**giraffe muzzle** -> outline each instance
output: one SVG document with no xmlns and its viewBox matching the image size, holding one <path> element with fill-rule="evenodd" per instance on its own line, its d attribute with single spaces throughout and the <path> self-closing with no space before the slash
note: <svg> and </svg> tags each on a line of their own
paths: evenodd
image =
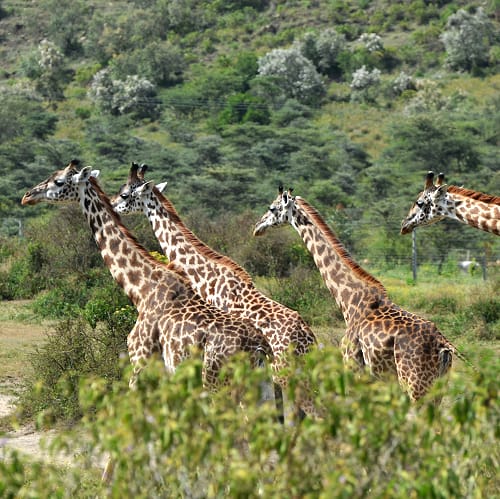
<svg viewBox="0 0 500 499">
<path fill-rule="evenodd" d="M 35 197 L 33 197 L 32 191 L 27 191 L 24 195 L 21 201 L 21 204 L 24 205 L 33 205 L 37 203 L 37 201 Z"/>
</svg>

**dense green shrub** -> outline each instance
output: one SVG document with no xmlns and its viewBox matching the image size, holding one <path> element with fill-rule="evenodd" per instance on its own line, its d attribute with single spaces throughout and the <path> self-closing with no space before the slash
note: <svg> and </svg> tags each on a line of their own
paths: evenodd
<svg viewBox="0 0 500 499">
<path fill-rule="evenodd" d="M 57 421 L 71 421 L 79 418 L 82 413 L 78 392 L 79 383 L 87 376 L 97 375 L 111 383 L 121 377 L 124 360 L 119 360 L 126 355 L 126 338 L 135 320 L 135 311 L 123 306 L 123 308 L 110 313 L 105 322 L 97 324 L 93 329 L 84 318 L 74 317 L 59 321 L 48 334 L 43 344 L 30 355 L 30 367 L 23 381 L 23 386 L 19 401 L 23 417 L 32 417 L 38 415 L 45 424 Z"/>
<path fill-rule="evenodd" d="M 46 258 L 46 253 L 41 244 L 34 242 L 28 244 L 23 250 L 16 254 L 17 258 L 13 258 L 5 271 L 2 271 L 2 277 L 0 287 L 0 297 L 3 299 L 9 299 L 30 298 L 40 291 L 45 288 L 48 283 L 40 273 L 40 270 L 43 265 Z"/>
<path fill-rule="evenodd" d="M 480 373 L 453 374 L 447 383 L 438 383 L 432 395 L 418 406 L 412 405 L 396 384 L 389 382 L 368 382 L 364 376 L 356 376 L 342 367 L 340 356 L 329 348 L 309 355 L 306 371 L 301 371 L 317 388 L 316 396 L 327 409 L 323 421 L 304 420 L 292 426 L 281 426 L 275 420 L 272 406 L 258 404 L 258 385 L 270 373 L 265 370 L 252 371 L 242 357 L 231 365 L 232 385 L 209 395 L 200 384 L 200 362 L 196 360 L 184 362 L 173 376 L 166 376 L 161 362 L 153 363 L 141 373 L 138 389 L 130 393 L 126 380 L 114 383 L 110 391 L 107 382 L 98 378 L 82 381 L 79 393 L 84 415 L 77 439 L 72 432 L 56 441 L 56 449 L 80 449 L 76 464 L 63 472 L 31 465 L 15 456 L 0 462 L 0 484 L 14 496 L 20 491 L 27 495 L 86 497 L 105 493 L 94 464 L 97 456 L 109 453 L 115 465 L 113 481 L 107 493 L 114 497 L 283 497 L 445 497 L 494 496 L 499 485 L 497 477 L 499 424 L 497 365 L 493 358 L 481 366 Z M 437 408 L 432 400 L 436 396 L 444 396 L 442 404 Z"/>
<path fill-rule="evenodd" d="M 299 264 L 290 271 L 289 277 L 285 278 L 277 278 L 259 282 L 265 293 L 277 301 L 287 306 L 292 309 L 300 312 L 305 321 L 313 327 L 325 327 L 330 326 L 335 322 L 342 325 L 344 324 L 344 318 L 329 291 L 326 287 L 322 278 L 317 270 Z"/>
</svg>

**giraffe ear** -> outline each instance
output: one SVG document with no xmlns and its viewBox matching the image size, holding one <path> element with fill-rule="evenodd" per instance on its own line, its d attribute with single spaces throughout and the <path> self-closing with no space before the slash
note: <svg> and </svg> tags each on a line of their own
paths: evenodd
<svg viewBox="0 0 500 499">
<path fill-rule="evenodd" d="M 437 200 L 445 196 L 447 192 L 448 185 L 446 184 L 442 184 L 438 186 L 433 194 L 433 198 L 436 200 Z"/>
<path fill-rule="evenodd" d="M 168 182 L 162 182 L 164 183 L 156 184 L 156 188 L 161 192 L 163 192 L 163 191 L 167 185 Z"/>
<path fill-rule="evenodd" d="M 152 181 L 151 181 L 141 184 L 134 192 L 134 196 L 140 196 L 147 192 L 151 190 L 153 186 L 154 185 Z"/>
<path fill-rule="evenodd" d="M 100 174 L 99 170 L 92 170 L 92 166 L 87 166 L 83 168 L 82 169 L 82 170 L 74 175 L 73 174 L 72 181 L 75 183 L 83 182 L 87 180 L 91 177 L 96 177 Z"/>
</svg>

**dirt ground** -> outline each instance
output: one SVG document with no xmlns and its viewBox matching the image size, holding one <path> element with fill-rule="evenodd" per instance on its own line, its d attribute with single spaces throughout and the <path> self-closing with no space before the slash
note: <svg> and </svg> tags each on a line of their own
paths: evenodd
<svg viewBox="0 0 500 499">
<path fill-rule="evenodd" d="M 20 300 L 14 301 L 2 301 L 0 305 L 0 363 L 2 367 L 0 371 L 0 418 L 6 418 L 16 410 L 14 406 L 15 396 L 22 375 L 29 366 L 29 356 L 35 347 L 43 342 L 49 325 L 37 323 L 33 318 L 27 306 L 29 302 Z M 5 450 L 9 448 L 14 449 L 36 460 L 48 460 L 63 464 L 70 464 L 72 460 L 71 456 L 61 455 L 53 456 L 45 449 L 55 434 L 54 430 L 42 431 L 37 431 L 34 424 L 30 423 L 14 430 L 0 432 L 0 460 L 6 455 Z M 7 423 L 4 427 L 12 426 Z"/>
<path fill-rule="evenodd" d="M 0 436 L 0 460 L 4 456 L 6 449 L 14 449 L 21 453 L 26 454 L 30 459 L 39 460 L 49 460 L 62 464 L 71 464 L 71 456 L 64 455 L 52 456 L 47 450 L 47 446 L 56 433 L 52 430 L 46 431 L 37 431 L 32 423 L 13 430 L 7 432 Z M 0 393 L 0 417 L 8 417 L 15 409 L 13 402 L 16 397 Z"/>
</svg>

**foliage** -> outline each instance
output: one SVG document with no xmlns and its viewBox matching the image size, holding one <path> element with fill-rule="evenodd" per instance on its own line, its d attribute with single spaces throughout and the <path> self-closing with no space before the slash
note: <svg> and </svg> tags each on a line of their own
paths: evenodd
<svg viewBox="0 0 500 499">
<path fill-rule="evenodd" d="M 76 315 L 59 321 L 47 335 L 45 342 L 30 355 L 30 369 L 23 380 L 23 386 L 19 401 L 20 409 L 24 418 L 37 416 L 45 424 L 52 424 L 58 420 L 72 421 L 81 418 L 81 405 L 78 395 L 78 387 L 81 380 L 90 375 L 100 376 L 110 384 L 122 376 L 122 358 L 126 356 L 126 338 L 136 320 L 136 311 L 127 305 L 117 308 L 112 305 L 112 300 L 102 298 L 89 301 L 80 317 Z"/>
<path fill-rule="evenodd" d="M 324 93 L 324 85 L 312 62 L 305 58 L 298 48 L 293 47 L 289 49 L 275 49 L 269 52 L 260 58 L 258 71 L 260 76 L 271 76 L 275 78 L 286 97 L 297 99 L 300 102 L 311 103 L 322 97 Z"/>
<path fill-rule="evenodd" d="M 112 74 L 119 80 L 126 80 L 129 75 L 138 75 L 156 85 L 167 87 L 174 85 L 182 81 L 182 74 L 186 66 L 183 55 L 179 48 L 171 44 L 163 42 L 152 42 L 144 47 L 120 54 L 113 58 L 110 65 Z"/>
<path fill-rule="evenodd" d="M 270 120 L 269 113 L 266 102 L 262 99 L 246 94 L 240 94 L 242 93 L 230 96 L 225 107 L 219 115 L 218 120 L 219 127 L 224 127 L 230 124 L 253 122 L 263 124 L 268 124 Z"/>
<path fill-rule="evenodd" d="M 497 441 L 499 424 L 497 367 L 492 357 L 478 372 L 453 374 L 447 384 L 439 382 L 432 396 L 444 396 L 442 406 L 436 407 L 431 396 L 416 408 L 393 382 L 368 382 L 365 376 L 357 377 L 343 368 L 338 354 L 327 348 L 309 355 L 307 376 L 317 389 L 316 395 L 326 408 L 324 421 L 303 420 L 290 427 L 282 427 L 273 416 L 273 407 L 258 404 L 258 387 L 268 370 L 251 371 L 243 358 L 231 364 L 232 385 L 216 393 L 206 393 L 200 382 L 200 361 L 193 360 L 183 363 L 173 376 L 165 376 L 161 363 L 152 363 L 141 375 L 138 389 L 130 393 L 125 379 L 109 388 L 106 381 L 98 377 L 80 382 L 80 396 L 84 417 L 77 441 L 70 433 L 57 441 L 54 449 L 81 449 L 78 465 L 60 474 L 47 465 L 42 472 L 17 456 L 0 462 L 0 478 L 4 488 L 16 496 L 20 489 L 31 495 L 70 495 L 80 497 L 78 490 L 86 490 L 85 495 L 99 495 L 105 491 L 97 478 L 85 482 L 81 470 L 91 470 L 96 456 L 109 452 L 115 465 L 110 494 L 117 497 L 132 495 L 139 497 L 166 496 L 242 497 L 254 495 L 256 490 L 266 497 L 302 497 L 306 495 L 337 497 L 370 495 L 376 497 L 463 497 L 478 494 L 492 497 L 498 485 L 496 470 L 498 463 Z"/>
<path fill-rule="evenodd" d="M 352 90 L 351 97 L 352 101 L 373 101 L 376 95 L 374 90 L 380 81 L 380 76 L 381 72 L 376 68 L 369 70 L 364 65 L 354 72 L 350 86 Z"/>
<path fill-rule="evenodd" d="M 66 82 L 67 78 L 64 63 L 64 56 L 54 43 L 44 38 L 39 44 L 38 49 L 39 54 L 37 62 L 39 67 L 39 71 L 35 72 L 35 90 L 50 101 L 54 101 L 61 100 L 63 96 L 63 86 Z"/>
<path fill-rule="evenodd" d="M 340 68 L 339 64 L 340 56 L 347 48 L 346 36 L 332 28 L 328 28 L 317 34 L 310 32 L 306 33 L 298 45 L 301 52 L 306 58 L 313 62 L 320 73 L 325 74 L 331 77 L 340 77 Z"/>
<path fill-rule="evenodd" d="M 140 118 L 147 117 L 153 118 L 157 116 L 159 103 L 156 99 L 156 88 L 150 81 L 137 75 L 129 75 L 123 80 L 113 79 L 109 69 L 103 69 L 94 75 L 89 91 L 89 98 L 101 109 L 106 112 L 120 115 L 131 113 Z"/>
<path fill-rule="evenodd" d="M 467 71 L 487 65 L 489 57 L 488 55 L 492 33 L 492 25 L 483 9 L 479 6 L 474 13 L 461 9 L 449 17 L 446 25 L 446 29 L 440 37 L 446 49 L 446 62 L 454 69 Z"/>
</svg>

